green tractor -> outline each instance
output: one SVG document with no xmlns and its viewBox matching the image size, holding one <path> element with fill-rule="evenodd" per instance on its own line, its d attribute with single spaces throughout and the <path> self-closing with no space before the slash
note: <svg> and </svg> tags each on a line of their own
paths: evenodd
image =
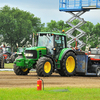
<svg viewBox="0 0 100 100">
<path fill-rule="evenodd" d="M 38 46 L 34 47 L 26 48 L 24 53 L 23 51 L 22 54 L 22 55 L 17 57 L 14 63 L 14 71 L 16 75 L 27 75 L 29 73 L 30 69 L 35 68 L 38 76 L 42 76 L 45 77 L 49 76 L 56 70 L 62 76 L 73 76 L 75 74 L 76 64 L 76 54 L 74 50 L 71 49 L 73 48 L 67 48 L 67 44 L 66 35 L 65 33 L 61 33 L 47 32 L 38 32 L 36 38 L 37 36 L 37 41 L 36 45 Z"/>
<path fill-rule="evenodd" d="M 22 55 L 22 51 L 23 53 L 25 49 L 25 47 L 18 47 L 17 50 L 17 52 L 12 53 L 12 54 L 6 61 L 6 62 L 10 63 L 8 62 L 13 63 L 17 57 Z"/>
</svg>

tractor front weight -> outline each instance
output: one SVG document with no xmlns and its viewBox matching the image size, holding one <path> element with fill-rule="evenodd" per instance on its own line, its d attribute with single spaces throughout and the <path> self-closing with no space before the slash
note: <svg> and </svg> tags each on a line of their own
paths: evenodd
<svg viewBox="0 0 100 100">
<path fill-rule="evenodd" d="M 17 65 L 15 66 L 19 66 L 21 68 L 27 68 L 32 69 L 34 64 L 37 62 L 30 59 L 20 58 L 21 59 L 16 59 L 16 62 L 13 63 Z"/>
</svg>

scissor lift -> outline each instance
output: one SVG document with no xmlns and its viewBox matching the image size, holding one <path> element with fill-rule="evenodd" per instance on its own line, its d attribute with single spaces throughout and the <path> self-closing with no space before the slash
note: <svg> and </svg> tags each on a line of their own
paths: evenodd
<svg viewBox="0 0 100 100">
<path fill-rule="evenodd" d="M 74 16 L 70 18 L 67 22 L 72 28 L 66 32 L 65 32 L 68 37 L 72 39 L 67 42 L 68 47 L 71 47 L 71 44 L 76 40 L 78 42 L 78 46 L 77 46 L 80 50 L 84 45 L 85 47 L 85 43 L 82 41 L 78 39 L 82 37 L 86 34 L 83 30 L 79 29 L 79 27 L 80 27 L 86 23 L 86 21 L 82 18 L 79 17 L 87 11 L 90 11 L 92 9 L 96 9 L 100 8 L 100 0 L 59 0 L 59 9 L 60 11 L 64 11 L 69 13 L 73 15 Z M 76 36 L 73 36 L 72 33 L 76 30 L 80 32 L 81 33 Z M 72 22 L 76 19 L 80 20 L 78 21 L 80 22 L 76 25 L 73 25 Z M 78 13 L 73 13 L 76 12 Z"/>
</svg>

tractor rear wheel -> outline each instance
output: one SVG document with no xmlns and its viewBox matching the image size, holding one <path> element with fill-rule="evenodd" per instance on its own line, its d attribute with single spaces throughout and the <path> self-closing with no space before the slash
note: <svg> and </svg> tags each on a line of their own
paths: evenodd
<svg viewBox="0 0 100 100">
<path fill-rule="evenodd" d="M 53 62 L 50 58 L 46 57 L 40 57 L 42 58 L 38 59 L 36 66 L 36 71 L 38 76 L 42 76 L 47 77 L 51 75 L 53 71 Z"/>
<path fill-rule="evenodd" d="M 15 55 L 12 54 L 10 58 L 11 58 L 11 62 L 12 64 L 15 60 Z"/>
<path fill-rule="evenodd" d="M 76 58 L 74 53 L 72 52 L 68 52 L 68 54 L 67 52 L 62 60 L 62 71 L 64 75 L 69 76 L 73 76 L 75 74 L 76 64 Z"/>
<path fill-rule="evenodd" d="M 0 54 L 0 68 L 4 68 L 4 61 L 3 54 Z"/>
<path fill-rule="evenodd" d="M 18 65 L 17 67 L 15 63 L 14 65 L 14 71 L 16 74 L 17 75 L 27 75 L 29 73 L 29 69 L 27 68 L 20 68 Z M 24 58 L 21 56 L 20 56 L 15 59 L 15 60 L 20 58 Z"/>
</svg>

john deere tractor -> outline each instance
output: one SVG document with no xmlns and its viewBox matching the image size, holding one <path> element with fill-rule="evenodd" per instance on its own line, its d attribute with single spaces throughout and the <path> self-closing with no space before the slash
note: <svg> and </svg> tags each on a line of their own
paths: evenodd
<svg viewBox="0 0 100 100">
<path fill-rule="evenodd" d="M 54 72 L 55 68 L 61 76 L 71 76 L 75 74 L 76 62 L 75 51 L 70 48 L 67 48 L 66 39 L 66 34 L 62 33 L 45 32 L 38 32 L 36 38 L 37 36 L 37 46 L 35 47 L 26 48 L 25 52 L 22 52 L 22 55 L 17 57 L 14 63 L 14 71 L 16 74 L 17 75 L 26 75 L 28 74 L 30 69 L 35 68 L 38 76 L 49 76 Z"/>
</svg>

